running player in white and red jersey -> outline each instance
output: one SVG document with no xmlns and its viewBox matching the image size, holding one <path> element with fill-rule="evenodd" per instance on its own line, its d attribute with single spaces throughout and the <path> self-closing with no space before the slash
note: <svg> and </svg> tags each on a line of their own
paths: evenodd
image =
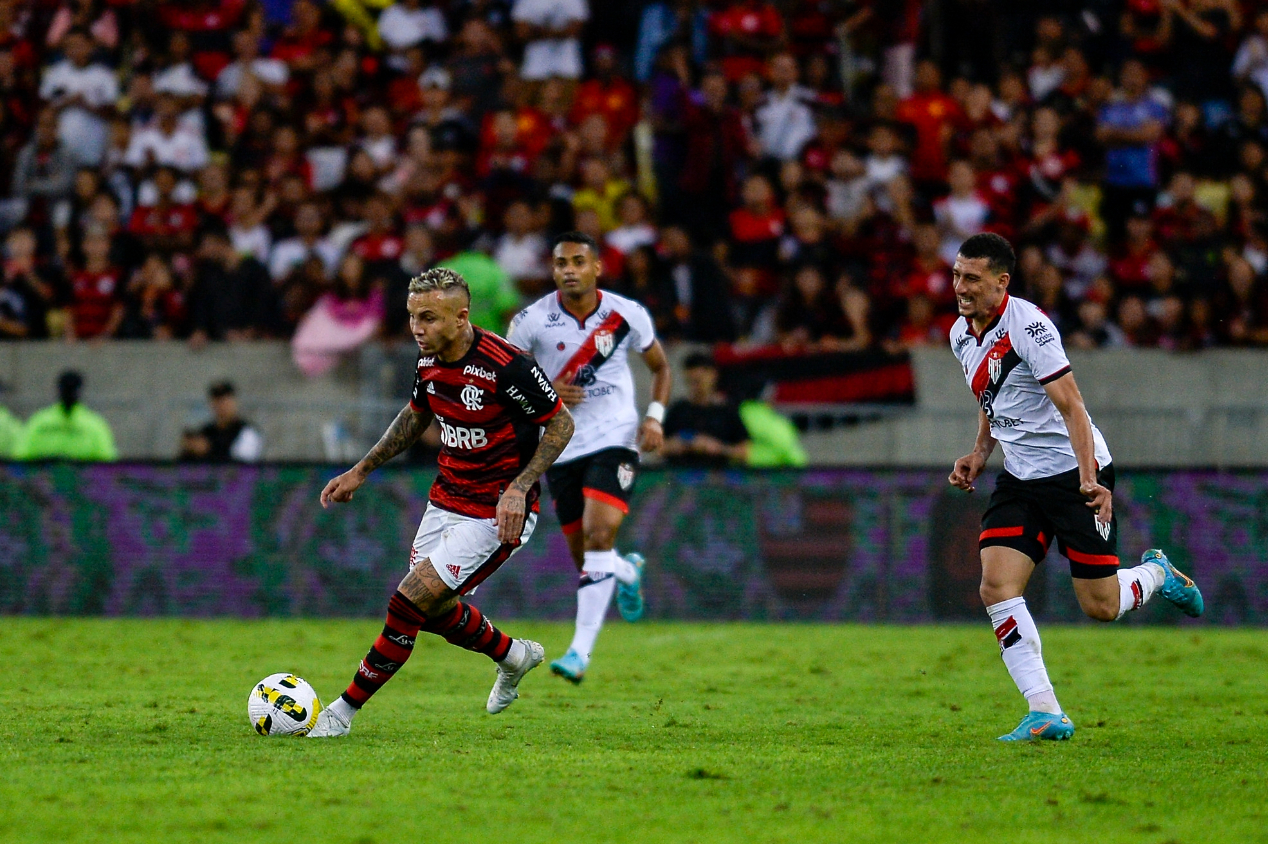
<svg viewBox="0 0 1268 844">
<path fill-rule="evenodd" d="M 523 546 L 535 528 L 539 491 L 538 479 L 564 449 L 573 431 L 573 420 L 535 360 L 496 335 L 473 326 L 469 321 L 470 291 L 464 279 L 451 269 L 435 268 L 411 280 L 408 290 L 409 325 L 421 352 L 411 398 L 377 444 L 353 468 L 328 482 L 320 496 L 322 507 L 349 501 L 373 469 L 405 450 L 427 429 L 433 418 L 440 424 L 442 445 L 437 476 L 409 556 L 409 571 L 389 602 L 385 627 L 365 656 L 346 691 L 320 713 L 310 738 L 346 736 L 356 713 L 410 658 L 419 632 L 433 633 L 460 647 L 485 654 L 497 664 L 497 678 L 485 708 L 492 714 L 500 713 L 517 698 L 520 679 L 544 660 L 542 645 L 506 636 L 464 598 Z"/>
<path fill-rule="evenodd" d="M 549 374 L 554 387 L 575 417 L 577 431 L 546 477 L 574 563 L 580 572 L 575 634 L 567 654 L 550 664 L 553 672 L 574 683 L 581 683 L 615 588 L 621 617 L 634 622 L 644 613 L 641 585 L 643 558 L 637 554 L 620 555 L 614 550 L 617 532 L 626 514 L 639 460 L 639 448 L 650 453 L 662 447 L 664 408 L 671 391 L 671 371 L 647 310 L 636 301 L 596 288 L 602 270 L 597 243 L 588 235 L 572 232 L 557 237 L 553 250 L 553 274 L 558 290 L 522 310 L 513 320 L 507 340 L 533 354 Z M 639 353 L 653 374 L 652 397 L 645 415 L 639 414 L 629 357 Z"/>
<path fill-rule="evenodd" d="M 1030 711 L 1004 740 L 1068 739 L 1075 728 L 1058 704 L 1042 658 L 1039 635 L 1022 596 L 1028 580 L 1054 539 L 1069 561 L 1075 593 L 1083 611 L 1093 619 L 1110 622 L 1144 605 L 1156 591 L 1191 617 L 1203 613 L 1203 599 L 1193 581 L 1175 569 L 1161 550 L 1146 550 L 1138 567 L 1120 570 L 1112 498 L 1114 471 L 1107 445 L 1086 410 L 1054 323 L 1032 303 L 1009 295 L 1008 286 L 1016 258 L 1010 244 L 996 233 L 972 236 L 962 244 L 951 272 L 960 318 L 951 333 L 950 343 L 981 409 L 974 451 L 956 461 L 948 482 L 969 492 L 998 441 L 1004 449 L 1004 466 L 983 518 L 979 543 L 983 573 L 980 591 L 1011 677 L 1027 700 Z"/>
</svg>

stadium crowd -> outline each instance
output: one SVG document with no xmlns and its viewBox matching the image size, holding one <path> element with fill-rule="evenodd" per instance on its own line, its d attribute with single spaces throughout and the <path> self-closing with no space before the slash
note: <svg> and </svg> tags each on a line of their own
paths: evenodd
<svg viewBox="0 0 1268 844">
<path fill-rule="evenodd" d="M 580 0 L 0 0 L 0 183 L 11 187 L 0 204 L 5 260 L 0 296 L 0 338 L 186 338 L 193 344 L 263 337 L 292 338 L 300 367 L 321 372 L 338 352 L 375 337 L 403 337 L 406 281 L 437 261 L 460 268 L 474 287 L 476 324 L 501 330 L 516 307 L 550 289 L 550 236 L 575 227 L 602 242 L 607 285 L 645 302 L 666 339 L 778 343 L 795 350 L 901 349 L 944 342 L 955 312 L 949 269 L 959 241 L 980 230 L 998 231 L 1018 244 L 1017 289 L 1053 316 L 1070 347 L 1153 346 L 1174 349 L 1268 344 L 1268 10 L 1239 0 L 1112 0 L 1010 4 L 981 0 L 659 0 L 589 5 Z"/>
</svg>

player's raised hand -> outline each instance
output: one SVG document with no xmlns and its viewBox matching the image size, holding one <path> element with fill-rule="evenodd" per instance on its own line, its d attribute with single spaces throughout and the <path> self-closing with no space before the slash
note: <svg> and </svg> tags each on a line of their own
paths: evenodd
<svg viewBox="0 0 1268 844">
<path fill-rule="evenodd" d="M 638 443 L 641 450 L 646 453 L 654 453 L 660 451 L 664 443 L 664 436 L 662 424 L 651 417 L 645 417 L 640 426 L 638 437 Z"/>
<path fill-rule="evenodd" d="M 330 480 L 321 493 L 320 501 L 323 508 L 328 508 L 331 503 L 345 503 L 351 500 L 356 490 L 364 483 L 365 476 L 355 468 Z"/>
<path fill-rule="evenodd" d="M 513 487 L 507 489 L 500 498 L 495 513 L 495 522 L 498 528 L 498 535 L 499 541 L 505 544 L 512 543 L 518 543 L 522 533 L 526 517 L 527 506 L 525 493 Z"/>
<path fill-rule="evenodd" d="M 562 379 L 552 382 L 552 385 L 566 407 L 572 408 L 581 402 L 585 397 L 585 389 Z"/>
<path fill-rule="evenodd" d="M 1080 492 L 1089 499 L 1086 505 L 1094 510 L 1097 520 L 1103 524 L 1109 524 L 1112 518 L 1112 492 L 1107 488 L 1096 482 L 1080 484 Z"/>
<path fill-rule="evenodd" d="M 956 460 L 953 469 L 948 478 L 950 484 L 966 492 L 974 492 L 974 483 L 981 473 L 986 463 L 986 458 L 976 451 Z"/>
</svg>

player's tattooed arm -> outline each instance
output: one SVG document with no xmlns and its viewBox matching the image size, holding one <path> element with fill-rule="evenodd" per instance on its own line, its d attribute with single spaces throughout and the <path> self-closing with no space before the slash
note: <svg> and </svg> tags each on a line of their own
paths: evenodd
<svg viewBox="0 0 1268 844">
<path fill-rule="evenodd" d="M 499 540 L 504 543 L 516 542 L 521 535 L 527 511 L 526 494 L 564 450 L 572 436 L 575 427 L 573 418 L 565 406 L 560 406 L 559 410 L 546 424 L 537 448 L 531 460 L 503 494 L 496 508 L 496 522 L 498 526 Z"/>
<path fill-rule="evenodd" d="M 357 465 L 356 469 L 367 475 L 392 458 L 408 449 L 423 433 L 431 423 L 433 416 L 430 412 L 418 412 L 408 403 L 389 426 L 387 430 L 376 444 Z"/>
<path fill-rule="evenodd" d="M 351 469 L 328 482 L 320 496 L 321 505 L 326 508 L 332 503 L 346 503 L 374 469 L 410 447 L 430 425 L 433 415 L 429 412 L 419 412 L 407 404 L 392 423 L 376 445 Z"/>
</svg>

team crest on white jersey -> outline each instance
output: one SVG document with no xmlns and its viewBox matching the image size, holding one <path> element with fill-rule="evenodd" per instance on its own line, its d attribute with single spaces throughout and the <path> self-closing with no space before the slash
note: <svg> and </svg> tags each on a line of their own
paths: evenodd
<svg viewBox="0 0 1268 844">
<path fill-rule="evenodd" d="M 594 336 L 596 350 L 606 358 L 610 356 L 615 346 L 615 339 L 613 333 L 609 331 L 597 331 Z"/>
<path fill-rule="evenodd" d="M 629 463 L 622 463 L 618 466 L 616 475 L 619 484 L 622 490 L 628 490 L 631 486 L 634 480 L 634 467 Z"/>
<path fill-rule="evenodd" d="M 1002 359 L 991 356 L 988 360 L 988 373 L 991 384 L 998 381 L 1002 370 Z"/>
<path fill-rule="evenodd" d="M 483 390 L 479 387 L 473 384 L 467 384 L 461 392 L 460 397 L 468 411 L 476 411 L 483 408 Z"/>
</svg>

